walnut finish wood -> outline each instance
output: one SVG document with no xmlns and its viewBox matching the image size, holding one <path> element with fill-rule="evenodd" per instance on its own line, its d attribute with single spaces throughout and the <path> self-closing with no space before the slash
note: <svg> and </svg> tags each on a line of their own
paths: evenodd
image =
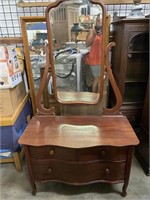
<svg viewBox="0 0 150 200">
<path fill-rule="evenodd" d="M 90 148 L 76 148 L 76 150 L 72 149 L 74 148 L 59 147 L 55 145 L 50 145 L 48 146 L 44 146 L 43 148 L 35 146 L 30 146 L 29 149 L 30 154 L 31 158 L 40 160 L 41 159 L 58 159 L 62 161 L 65 158 L 66 161 L 73 161 L 76 159 L 79 161 L 89 161 L 89 160 L 93 161 L 97 160 L 114 161 L 125 161 L 126 159 L 127 147 L 124 147 L 120 148 L 120 151 L 118 151 L 119 147 L 101 146 Z M 67 152 L 66 150 L 67 148 Z M 63 158 L 62 156 L 63 154 Z"/>
<path fill-rule="evenodd" d="M 84 185 L 98 182 L 117 183 L 123 183 L 123 186 L 121 195 L 126 196 L 126 192 L 129 181 L 133 149 L 139 142 L 130 124 L 125 116 L 120 115 L 116 115 L 122 102 L 122 99 L 114 78 L 113 77 L 108 60 L 109 51 L 113 43 L 107 45 L 107 49 L 103 48 L 103 52 L 102 55 L 104 64 L 107 71 L 117 99 L 116 104 L 113 109 L 105 109 L 103 113 L 110 114 L 110 113 L 115 115 L 94 115 L 86 116 L 88 115 L 68 116 L 54 116 L 53 108 L 47 109 L 43 108 L 40 101 L 43 92 L 46 85 L 49 72 L 49 63 L 52 68 L 52 54 L 47 57 L 46 64 L 41 83 L 36 99 L 38 110 L 38 114 L 33 117 L 18 142 L 24 146 L 30 181 L 32 189 L 32 194 L 35 195 L 37 191 L 36 186 L 36 182 L 56 181 L 74 185 Z M 75 109 L 80 106 L 79 101 L 76 101 L 76 96 L 72 93 L 72 97 L 64 96 L 62 98 L 74 98 L 71 104 L 67 104 Z M 93 106 L 91 105 L 86 105 L 85 100 L 81 94 L 77 93 L 84 101 L 82 102 L 84 106 Z M 104 5 L 102 1 L 93 0 L 92 2 L 98 2 L 102 3 L 104 9 L 103 12 L 105 13 Z M 54 7 L 58 5 L 61 0 L 51 5 Z M 101 99 L 97 99 L 96 103 L 102 104 Z M 50 39 L 49 33 L 49 45 L 52 46 L 52 43 Z M 86 98 L 92 99 L 92 97 L 86 94 Z M 104 16 L 104 29 L 105 31 L 105 22 L 106 18 Z M 102 68 L 102 74 L 105 68 Z M 63 95 L 68 95 L 67 93 L 63 93 Z M 101 87 L 103 87 L 103 80 L 102 83 Z M 106 45 L 105 40 L 103 44 Z"/>
<path fill-rule="evenodd" d="M 19 140 L 20 143 L 25 145 L 38 146 L 54 145 L 59 146 L 71 148 L 84 148 L 103 145 L 118 146 L 138 145 L 138 140 L 135 135 L 133 130 L 126 117 L 120 116 L 113 116 L 106 116 L 102 117 L 96 116 L 43 116 L 37 116 L 33 117 L 21 138 Z M 36 140 L 35 138 L 36 135 Z"/>
<path fill-rule="evenodd" d="M 106 180 L 103 182 L 119 182 L 117 181 L 123 182 L 124 176 L 125 166 L 125 162 L 120 162 L 119 164 L 114 162 L 111 163 L 98 161 L 87 163 L 80 163 L 80 168 L 78 163 L 71 163 L 63 162 L 55 160 L 43 160 L 42 164 L 40 161 L 39 161 L 31 160 L 31 164 L 33 169 L 33 176 L 35 180 L 40 181 L 48 181 L 46 180 L 60 181 L 66 183 L 68 183 L 74 185 L 79 185 L 86 184 L 92 182 L 97 182 L 100 180 Z M 61 165 L 61 170 L 60 168 Z"/>
<path fill-rule="evenodd" d="M 24 145 L 25 149 L 25 153 L 28 165 L 28 169 L 32 188 L 32 194 L 36 195 L 36 182 L 55 181 L 76 185 L 81 185 L 99 182 L 118 183 L 123 183 L 122 196 L 126 196 L 126 190 L 128 185 L 131 165 L 133 147 L 138 144 L 138 140 L 133 130 L 126 117 L 120 116 L 104 116 L 100 117 L 94 116 L 71 116 L 67 117 L 63 116 L 43 116 L 37 115 L 32 118 L 24 133 L 19 140 L 20 144 Z"/>
</svg>

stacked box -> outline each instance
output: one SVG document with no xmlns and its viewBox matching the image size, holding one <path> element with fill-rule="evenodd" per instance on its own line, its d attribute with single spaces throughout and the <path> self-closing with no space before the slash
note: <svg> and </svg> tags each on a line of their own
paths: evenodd
<svg viewBox="0 0 150 200">
<path fill-rule="evenodd" d="M 18 85 L 13 88 L 9 89 L 0 89 L 0 115 L 1 117 L 5 117 L 12 116 L 22 101 L 26 94 L 25 85 L 24 86 L 24 81 L 22 81 L 22 82 L 18 84 Z"/>
<path fill-rule="evenodd" d="M 16 48 L 13 46 L 0 46 L 0 89 L 11 88 L 12 88 L 19 84 L 22 80 L 21 72 L 19 66 L 19 64 L 17 56 Z"/>
</svg>

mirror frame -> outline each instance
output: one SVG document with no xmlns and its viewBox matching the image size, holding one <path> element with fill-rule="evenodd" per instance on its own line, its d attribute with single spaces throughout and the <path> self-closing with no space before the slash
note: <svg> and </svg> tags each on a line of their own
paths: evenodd
<svg viewBox="0 0 150 200">
<path fill-rule="evenodd" d="M 46 18 L 43 16 L 31 16 L 29 17 L 20 17 L 21 26 L 23 43 L 24 45 L 24 50 L 26 66 L 27 73 L 30 92 L 30 95 L 32 104 L 33 114 L 36 114 L 38 111 L 38 114 L 54 115 L 55 111 L 54 107 L 50 107 L 49 109 L 45 108 L 41 102 L 41 97 L 45 89 L 49 74 L 49 70 L 51 70 L 50 62 L 49 51 L 46 47 L 45 49 L 46 53 L 46 61 L 45 68 L 38 91 L 36 97 L 35 94 L 34 84 L 32 70 L 30 59 L 29 49 L 27 32 L 26 29 L 26 23 L 31 22 L 29 23 L 36 22 L 46 22 Z M 122 104 L 122 97 L 119 89 L 114 78 L 109 61 L 109 52 L 111 48 L 111 47 L 116 46 L 114 42 L 108 44 L 108 38 L 104 37 L 103 40 L 103 47 L 104 51 L 102 52 L 103 54 L 102 65 L 103 63 L 103 73 L 102 71 L 103 75 L 105 70 L 108 75 L 108 77 L 113 90 L 116 97 L 116 104 L 111 108 L 103 108 L 103 113 L 101 114 L 114 114 L 118 113 L 120 108 Z M 107 21 L 105 6 L 101 0 L 94 0 L 91 2 L 100 2 L 102 3 L 105 15 L 105 18 L 102 19 Z M 46 10 L 53 5 L 57 6 L 56 2 L 54 3 L 50 3 L 50 4 L 46 9 Z M 107 29 L 105 22 L 103 31 Z M 100 102 L 103 96 L 103 95 L 100 96 Z M 103 90 L 103 82 L 103 80 L 101 86 Z"/>
<path fill-rule="evenodd" d="M 52 50 L 53 50 L 51 30 L 50 22 L 50 18 L 49 11 L 53 8 L 55 8 L 61 4 L 61 3 L 69 1 L 70 0 L 57 0 L 56 2 L 49 4 L 45 11 L 46 17 L 47 30 L 48 34 L 49 49 L 49 53 L 50 65 L 52 73 L 53 81 L 54 94 L 55 98 L 59 103 L 64 104 L 96 104 L 100 102 L 103 98 L 104 82 L 103 84 L 104 68 L 104 62 L 106 42 L 105 41 L 106 23 L 106 10 L 105 5 L 102 0 L 89 0 L 90 3 L 96 4 L 100 6 L 102 10 L 102 39 L 101 55 L 102 59 L 101 67 L 100 84 L 100 91 L 101 92 L 97 93 L 97 97 L 95 100 L 85 101 L 81 101 L 76 98 L 76 100 L 72 101 L 62 101 L 58 96 L 57 85 L 55 75 L 55 71 L 53 55 Z M 91 94 L 91 99 L 95 99 L 93 97 Z M 83 94 L 84 97 L 84 92 L 82 92 Z M 75 92 L 74 93 L 75 95 Z"/>
<path fill-rule="evenodd" d="M 46 18 L 43 16 L 28 16 L 30 17 L 26 16 L 28 17 L 20 17 L 21 28 L 22 32 L 22 36 L 24 48 L 24 52 L 26 65 L 27 74 L 29 86 L 31 100 L 32 104 L 33 114 L 36 114 L 37 112 L 36 96 L 35 94 L 34 83 L 32 69 L 29 50 L 28 38 L 26 26 L 26 23 L 31 23 L 42 22 L 46 22 Z"/>
</svg>

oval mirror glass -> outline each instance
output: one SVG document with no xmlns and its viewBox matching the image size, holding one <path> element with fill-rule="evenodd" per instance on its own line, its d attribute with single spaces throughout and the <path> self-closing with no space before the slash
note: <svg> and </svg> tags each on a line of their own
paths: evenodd
<svg viewBox="0 0 150 200">
<path fill-rule="evenodd" d="M 52 71 L 53 87 L 53 91 L 55 95 L 56 100 L 61 103 L 68 104 L 74 103 L 87 104 L 95 104 L 99 102 L 102 98 L 103 94 L 103 86 L 104 66 L 103 62 L 104 58 L 104 43 L 105 21 L 105 11 L 102 3 L 98 0 L 93 1 L 83 0 L 68 0 L 70 1 L 62 0 L 58 0 L 58 1 L 49 5 L 46 10 L 46 18 L 48 35 L 50 63 L 50 66 Z"/>
</svg>

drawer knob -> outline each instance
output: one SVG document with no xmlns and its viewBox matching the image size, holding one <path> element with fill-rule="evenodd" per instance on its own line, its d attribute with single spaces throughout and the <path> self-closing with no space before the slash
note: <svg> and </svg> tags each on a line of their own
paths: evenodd
<svg viewBox="0 0 150 200">
<path fill-rule="evenodd" d="M 106 155 L 106 151 L 104 150 L 102 150 L 101 153 L 102 156 L 105 156 Z"/>
<path fill-rule="evenodd" d="M 50 167 L 48 170 L 49 175 L 50 174 L 52 173 L 52 169 Z"/>
<path fill-rule="evenodd" d="M 107 168 L 105 171 L 106 174 L 109 174 L 110 172 L 111 171 Z"/>
<path fill-rule="evenodd" d="M 52 155 L 56 154 L 55 153 L 54 150 L 50 150 L 49 154 Z"/>
</svg>

